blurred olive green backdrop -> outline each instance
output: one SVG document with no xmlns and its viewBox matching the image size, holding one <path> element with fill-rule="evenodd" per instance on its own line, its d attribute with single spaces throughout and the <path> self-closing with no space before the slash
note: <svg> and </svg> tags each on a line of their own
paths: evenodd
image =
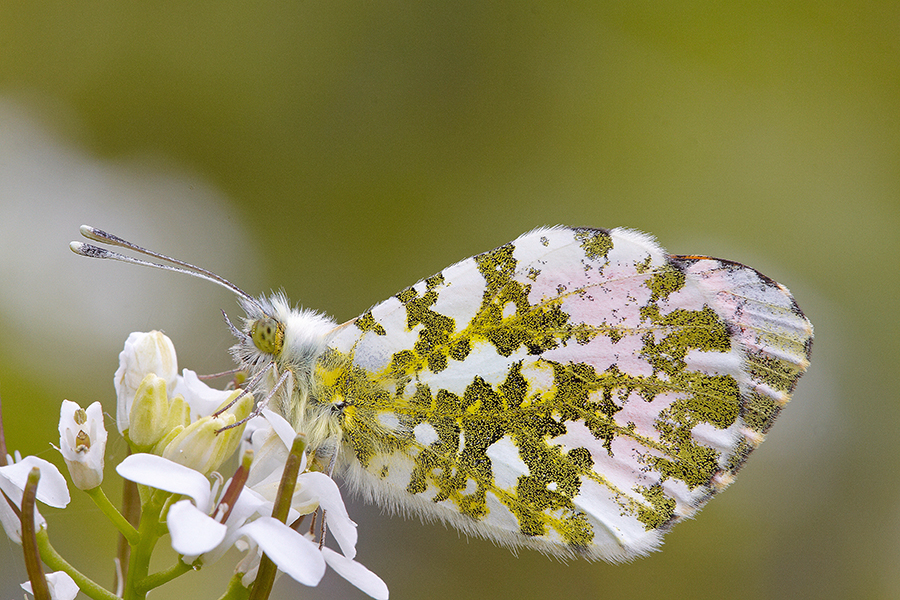
<svg viewBox="0 0 900 600">
<path fill-rule="evenodd" d="M 495 247 L 540 224 L 629 226 L 653 233 L 671 252 L 714 255 L 750 264 L 790 287 L 817 329 L 812 366 L 781 418 L 733 487 L 668 536 L 662 552 L 626 565 L 560 563 L 529 551 L 518 555 L 435 525 L 381 515 L 379 508 L 350 503 L 360 534 L 358 559 L 386 580 L 394 598 L 900 598 L 900 460 L 898 382 L 900 206 L 900 6 L 895 2 L 697 3 L 634 2 L 306 2 L 3 2 L 0 6 L 0 384 L 9 447 L 56 462 L 56 412 L 63 397 L 116 412 L 111 380 L 122 344 L 131 330 L 165 329 L 177 346 L 181 365 L 206 373 L 227 368 L 229 337 L 218 310 L 238 313 L 228 292 L 184 277 L 76 258 L 66 247 L 83 221 L 215 270 L 255 294 L 282 287 L 293 300 L 345 319 L 459 259 Z M 73 490 L 73 504 L 63 512 L 44 508 L 53 540 L 64 555 L 102 583 L 110 583 L 115 537 L 94 508 Z M 218 597 L 233 562 L 191 574 L 153 594 L 153 598 Z M 281 598 L 357 598 L 363 595 L 330 574 L 320 588 L 308 589 L 282 578 L 274 593 Z M 27 578 L 16 545 L 0 540 L 0 598 L 22 597 L 17 584 Z M 114 497 L 120 485 L 112 467 L 125 449 L 112 433 L 105 486 Z"/>
</svg>

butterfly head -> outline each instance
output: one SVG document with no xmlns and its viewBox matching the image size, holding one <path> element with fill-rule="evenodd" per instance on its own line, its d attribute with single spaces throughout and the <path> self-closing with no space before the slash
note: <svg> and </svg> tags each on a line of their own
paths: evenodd
<svg viewBox="0 0 900 600">
<path fill-rule="evenodd" d="M 271 398 L 271 405 L 297 428 L 302 427 L 308 432 L 309 422 L 320 422 L 313 416 L 308 415 L 307 404 L 315 402 L 310 395 L 314 386 L 315 363 L 325 351 L 329 334 L 335 327 L 334 321 L 319 312 L 292 307 L 284 294 L 276 293 L 269 297 L 241 298 L 240 303 L 246 313 L 242 328 L 238 329 L 227 321 L 238 342 L 230 349 L 234 360 L 251 377 L 249 385 L 259 385 L 268 393 L 262 395 Z M 329 429 L 321 437 L 326 437 L 332 433 Z M 325 408 L 309 409 L 312 413 Z"/>
<path fill-rule="evenodd" d="M 244 369 L 251 373 L 258 371 L 270 363 L 277 362 L 283 353 L 285 343 L 286 323 L 285 315 L 281 315 L 279 308 L 273 302 L 276 298 L 268 299 L 264 297 L 257 298 L 247 297 L 238 300 L 245 313 L 242 328 L 235 327 L 226 316 L 226 321 L 237 339 L 237 343 L 232 347 L 231 352 L 236 362 Z"/>
<path fill-rule="evenodd" d="M 290 369 L 294 374 L 311 372 L 313 363 L 324 350 L 326 338 L 335 325 L 334 321 L 322 314 L 314 311 L 292 307 L 287 298 L 282 293 L 276 293 L 268 297 L 240 298 L 239 302 L 246 313 L 242 329 L 231 327 L 239 342 L 232 348 L 232 355 L 240 365 L 252 373 L 273 362 L 282 369 Z"/>
</svg>

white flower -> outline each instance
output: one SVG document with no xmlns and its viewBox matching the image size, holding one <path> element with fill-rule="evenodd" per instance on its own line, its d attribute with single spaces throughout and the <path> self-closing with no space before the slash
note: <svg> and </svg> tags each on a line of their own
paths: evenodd
<svg viewBox="0 0 900 600">
<path fill-rule="evenodd" d="M 62 571 L 58 571 L 46 575 L 51 600 L 74 600 L 78 593 L 79 589 L 75 582 L 69 575 Z M 20 586 L 32 595 L 33 593 L 31 582 L 25 582 Z"/>
<path fill-rule="evenodd" d="M 323 473 L 313 471 L 305 472 L 306 458 L 304 454 L 291 505 L 298 515 L 310 514 L 320 506 L 327 514 L 329 531 L 338 543 L 343 553 L 350 558 L 354 558 L 357 539 L 357 525 L 349 517 L 338 487 L 334 480 Z M 246 485 L 274 503 L 282 475 L 286 456 L 296 434 L 284 418 L 269 410 L 264 410 L 262 414 L 270 427 L 261 426 L 253 433 L 254 459 Z"/>
<path fill-rule="evenodd" d="M 280 569 L 304 585 L 317 585 L 325 570 L 325 562 L 316 545 L 282 523 L 262 514 L 271 513 L 272 504 L 247 488 L 243 490 L 224 525 L 210 515 L 216 496 L 216 485 L 211 489 L 208 479 L 198 472 L 155 455 L 137 454 L 128 457 L 116 468 L 120 475 L 135 482 L 171 492 L 189 496 L 194 501 L 184 500 L 173 504 L 166 516 L 174 550 L 184 555 L 185 562 L 193 563 L 200 555 L 204 564 L 214 562 L 242 537 L 246 537 L 268 554 L 270 550 L 279 560 L 272 559 Z M 252 523 L 246 523 L 250 518 L 256 518 Z"/>
<path fill-rule="evenodd" d="M 304 585 L 317 586 L 329 564 L 339 574 L 374 598 L 387 599 L 388 591 L 382 580 L 355 560 L 357 533 L 356 524 L 349 518 L 338 488 L 330 477 L 320 472 L 306 472 L 306 456 L 301 456 L 301 466 L 288 517 L 289 524 L 319 508 L 325 512 L 329 529 L 341 550 L 341 554 L 324 547 L 270 516 L 286 460 L 296 435 L 288 422 L 270 410 L 262 412 L 266 419 L 253 418 L 244 426 L 217 433 L 227 426 L 250 415 L 254 401 L 249 393 L 227 411 L 213 419 L 212 414 L 241 393 L 216 390 L 201 382 L 194 372 L 185 369 L 183 377 L 175 375 L 175 353 L 168 338 L 158 332 L 131 334 L 120 357 L 120 365 L 115 377 L 118 399 L 117 422 L 121 432 L 129 431 L 133 449 L 153 451 L 129 456 L 115 468 L 122 477 L 137 483 L 190 498 L 173 503 L 165 516 L 173 547 L 187 564 L 208 564 L 217 560 L 232 546 L 248 552 L 236 568 L 246 588 L 255 580 L 263 552 L 279 569 Z M 222 500 L 233 496 L 228 484 L 220 485 L 221 477 L 211 484 L 207 476 L 236 450 L 244 432 L 244 443 L 255 451 L 248 479 L 230 508 Z"/>
<path fill-rule="evenodd" d="M 247 484 L 248 487 L 255 488 L 264 480 L 280 481 L 281 474 L 294 438 L 296 434 L 290 424 L 281 416 L 268 409 L 263 409 L 261 418 L 254 419 L 249 422 L 244 438 L 244 444 L 241 449 L 242 455 L 244 450 L 251 449 L 254 453 Z M 304 471 L 306 458 L 304 454 L 300 471 Z M 277 489 L 277 483 L 270 496 L 274 501 L 274 493 Z"/>
<path fill-rule="evenodd" d="M 28 456 L 14 463 L 0 467 L 0 490 L 18 506 L 21 506 L 24 489 L 31 469 L 35 467 L 40 468 L 41 476 L 36 493 L 36 498 L 51 507 L 64 508 L 69 502 L 70 498 L 65 479 L 56 467 L 45 460 L 32 456 Z M 21 524 L 20 519 L 5 500 L 0 497 L 0 522 L 10 539 L 17 543 L 21 543 Z M 35 509 L 35 523 L 38 530 L 46 526 L 46 520 Z"/>
<path fill-rule="evenodd" d="M 241 582 L 248 588 L 256 577 L 261 554 L 265 553 L 280 570 L 304 585 L 315 586 L 321 579 L 328 565 L 351 583 L 374 598 L 388 599 L 388 590 L 383 581 L 355 560 L 356 524 L 349 519 L 336 484 L 323 473 L 309 472 L 298 475 L 297 488 L 288 520 L 292 522 L 320 506 L 326 511 L 329 528 L 342 550 L 342 554 L 326 548 L 319 549 L 318 544 L 279 521 L 270 517 L 274 500 L 265 497 L 271 490 L 268 476 L 256 486 L 262 493 L 244 486 L 225 523 L 214 512 L 221 489 L 198 472 L 155 455 L 137 454 L 126 458 L 116 469 L 121 476 L 141 484 L 190 497 L 172 505 L 166 517 L 173 548 L 182 555 L 185 563 L 192 564 L 199 559 L 204 565 L 216 562 L 232 545 L 248 553 L 235 570 L 245 574 Z M 269 445 L 283 444 L 272 426 L 256 429 L 264 434 Z M 279 478 L 284 465 L 283 459 L 276 471 Z M 267 420 L 277 421 L 277 416 L 267 415 Z"/>
<path fill-rule="evenodd" d="M 140 332 L 132 332 L 127 339 L 123 350 L 119 356 L 119 367 L 114 376 L 114 381 L 117 397 L 117 426 L 123 435 L 129 427 L 129 415 L 136 391 L 147 374 L 153 373 L 167 382 L 167 390 L 170 394 L 176 385 L 177 371 L 177 359 L 174 347 L 170 339 L 159 331 L 152 331 L 148 333 Z"/>
<path fill-rule="evenodd" d="M 99 402 L 94 402 L 85 410 L 74 402 L 65 399 L 62 404 L 59 424 L 60 450 L 68 467 L 73 482 L 79 489 L 88 490 L 99 486 L 103 479 L 104 457 L 107 434 L 104 426 L 102 408 Z"/>
</svg>

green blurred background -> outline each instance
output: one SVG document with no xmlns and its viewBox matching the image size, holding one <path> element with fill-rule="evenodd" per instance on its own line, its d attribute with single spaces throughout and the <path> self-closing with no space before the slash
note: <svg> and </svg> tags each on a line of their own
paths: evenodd
<svg viewBox="0 0 900 600">
<path fill-rule="evenodd" d="M 116 410 L 111 380 L 122 344 L 130 330 L 165 329 L 175 341 L 181 364 L 204 373 L 229 368 L 229 337 L 218 309 L 238 313 L 228 292 L 184 277 L 76 258 L 66 247 L 83 221 L 215 270 L 253 293 L 281 287 L 295 300 L 344 320 L 453 262 L 505 242 L 540 224 L 627 226 L 651 232 L 672 252 L 715 255 L 749 264 L 789 286 L 817 328 L 812 367 L 769 438 L 730 490 L 668 536 L 663 552 L 627 565 L 560 563 L 532 552 L 513 553 L 436 526 L 389 516 L 355 501 L 349 508 L 360 529 L 359 560 L 386 580 L 394 598 L 900 598 L 900 445 L 898 441 L 898 259 L 900 218 L 900 5 L 893 1 L 841 3 L 816 0 L 793 3 L 531 2 L 232 2 L 152 3 L 7 1 L 0 4 L 0 382 L 9 447 L 61 463 L 53 448 L 60 400 L 101 401 L 110 415 Z M 90 575 L 108 584 L 115 537 L 90 503 L 73 491 L 73 504 L 63 512 L 44 508 L 56 547 Z M 217 597 L 233 561 L 181 578 L 191 588 L 161 588 L 153 598 Z M 275 587 L 279 598 L 354 598 L 363 596 L 331 574 L 318 589 L 306 589 L 284 578 Z M 0 598 L 22 597 L 17 585 L 26 578 L 19 547 L 0 541 Z M 106 487 L 114 497 L 119 487 L 111 466 L 125 451 L 121 440 L 110 442 Z"/>
</svg>

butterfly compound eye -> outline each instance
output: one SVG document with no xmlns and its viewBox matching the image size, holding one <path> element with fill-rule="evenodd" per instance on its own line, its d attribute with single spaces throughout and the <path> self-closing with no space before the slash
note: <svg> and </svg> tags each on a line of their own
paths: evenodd
<svg viewBox="0 0 900 600">
<path fill-rule="evenodd" d="M 266 317 L 254 321 L 251 327 L 250 333 L 254 344 L 259 350 L 266 353 L 275 355 L 279 354 L 282 348 L 284 337 L 284 326 L 276 320 L 272 318 Z"/>
</svg>

